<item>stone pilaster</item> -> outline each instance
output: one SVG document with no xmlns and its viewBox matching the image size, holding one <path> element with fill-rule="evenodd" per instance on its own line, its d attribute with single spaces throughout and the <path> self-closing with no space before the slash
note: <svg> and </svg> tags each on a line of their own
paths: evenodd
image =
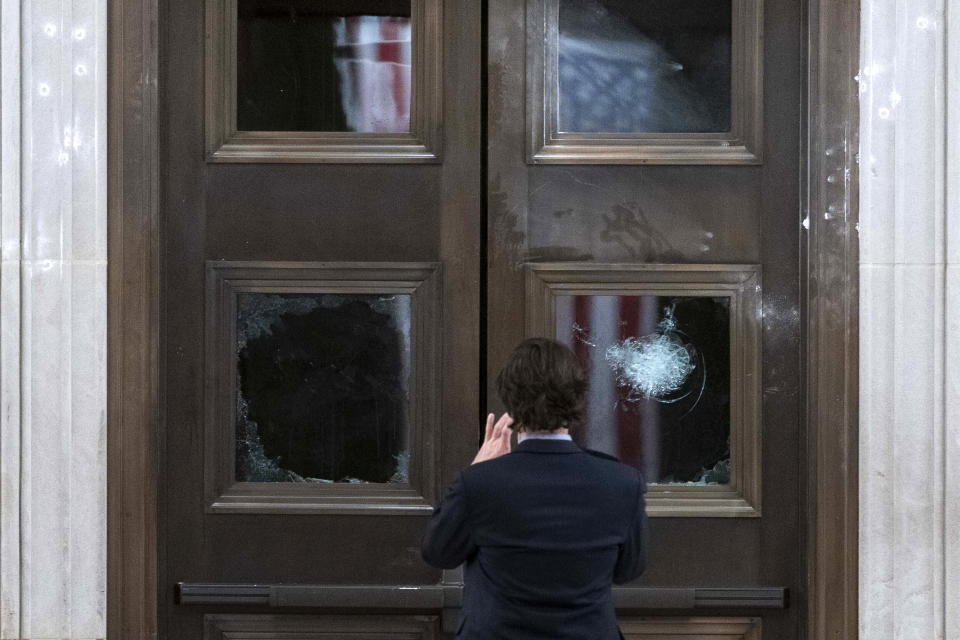
<svg viewBox="0 0 960 640">
<path fill-rule="evenodd" d="M 960 291 L 956 268 L 960 250 L 948 248 L 948 236 L 956 237 L 960 223 L 958 127 L 960 20 L 951 0 L 862 0 L 860 91 L 861 95 L 860 214 L 861 295 L 860 320 L 860 637 L 872 640 L 960 638 L 958 553 L 960 549 L 958 505 L 960 498 L 960 433 L 958 379 Z"/>
<path fill-rule="evenodd" d="M 2 62 L 2 189 L 0 299 L 0 555 L 0 639 L 53 638 L 85 640 L 105 637 L 106 423 L 106 3 L 101 0 L 0 0 Z"/>
</svg>

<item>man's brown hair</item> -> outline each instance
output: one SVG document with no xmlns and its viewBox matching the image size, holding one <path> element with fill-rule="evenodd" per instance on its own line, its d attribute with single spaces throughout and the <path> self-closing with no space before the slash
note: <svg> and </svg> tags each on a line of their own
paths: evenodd
<svg viewBox="0 0 960 640">
<path fill-rule="evenodd" d="M 496 378 L 497 391 L 507 410 L 514 420 L 513 428 L 528 430 L 555 430 L 561 428 L 576 428 L 582 423 L 587 380 L 574 354 L 565 344 L 545 338 L 532 338 L 519 343 Z"/>
</svg>

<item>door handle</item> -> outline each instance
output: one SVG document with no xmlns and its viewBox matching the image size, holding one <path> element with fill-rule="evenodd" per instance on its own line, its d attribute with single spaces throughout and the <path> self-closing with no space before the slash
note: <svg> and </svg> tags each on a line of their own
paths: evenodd
<svg viewBox="0 0 960 640">
<path fill-rule="evenodd" d="M 702 608 L 719 609 L 729 608 L 740 609 L 783 609 L 788 607 L 788 589 L 784 587 L 768 587 L 734 588 L 727 587 L 713 588 L 697 587 L 689 588 L 629 587 L 613 587 L 614 607 L 619 611 L 661 609 L 698 609 Z"/>
<path fill-rule="evenodd" d="M 194 583 L 178 582 L 176 588 L 176 600 L 179 605 L 234 605 L 263 606 L 275 608 L 298 607 L 304 608 L 371 609 L 411 609 L 434 610 L 444 607 L 444 585 L 338 585 L 282 584 Z"/>
<path fill-rule="evenodd" d="M 462 601 L 462 584 L 404 585 L 335 585 L 228 583 L 194 583 L 178 582 L 176 588 L 176 601 L 183 605 L 240 605 L 279 608 L 289 607 L 381 610 L 432 610 L 460 608 Z M 613 587 L 614 605 L 618 611 L 662 609 L 757 609 L 782 609 L 788 607 L 788 589 L 783 587 L 722 588 Z"/>
</svg>

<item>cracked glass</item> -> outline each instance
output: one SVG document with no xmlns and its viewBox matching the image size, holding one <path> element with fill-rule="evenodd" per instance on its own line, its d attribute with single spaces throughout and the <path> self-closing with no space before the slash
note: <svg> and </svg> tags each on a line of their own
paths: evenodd
<svg viewBox="0 0 960 640">
<path fill-rule="evenodd" d="M 573 436 L 582 446 L 610 453 L 640 470 L 650 484 L 718 485 L 730 483 L 730 373 L 731 369 L 730 298 L 721 296 L 591 295 L 557 295 L 556 300 L 556 338 L 573 349 L 589 377 L 585 424 Z"/>
<path fill-rule="evenodd" d="M 403 483 L 409 482 L 408 419 L 411 362 L 410 357 L 411 308 L 409 295 L 298 293 L 238 293 L 237 302 L 235 358 L 236 366 L 236 396 L 235 479 L 242 482 Z"/>
</svg>

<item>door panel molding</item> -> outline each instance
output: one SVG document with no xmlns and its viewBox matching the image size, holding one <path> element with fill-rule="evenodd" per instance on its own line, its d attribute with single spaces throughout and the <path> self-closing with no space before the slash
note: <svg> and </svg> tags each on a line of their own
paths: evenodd
<svg viewBox="0 0 960 640">
<path fill-rule="evenodd" d="M 730 306 L 730 430 L 729 435 L 731 471 L 729 484 L 693 486 L 681 484 L 655 484 L 648 478 L 647 512 L 650 517 L 760 517 L 762 487 L 761 348 L 762 290 L 760 265 L 694 264 L 607 264 L 571 263 L 530 263 L 526 264 L 526 333 L 528 337 L 541 336 L 556 338 L 556 295 L 636 296 L 640 295 L 728 297 Z"/>
<path fill-rule="evenodd" d="M 621 618 L 620 623 L 624 637 L 628 640 L 662 640 L 666 638 L 678 640 L 762 640 L 762 623 L 760 618 L 726 618 L 698 617 L 696 618 Z"/>
<path fill-rule="evenodd" d="M 387 637 L 398 640 L 433 640 L 440 636 L 440 621 L 437 615 L 325 615 L 321 616 L 289 615 L 207 614 L 204 618 L 204 640 L 376 640 Z"/>
<path fill-rule="evenodd" d="M 808 9 L 808 97 L 806 119 L 806 210 L 809 229 L 806 240 L 806 457 L 808 469 L 805 512 L 808 590 L 806 636 L 815 640 L 856 638 L 858 633 L 858 465 L 859 313 L 858 192 L 859 111 L 857 77 L 859 66 L 860 1 L 810 1 Z"/>
<path fill-rule="evenodd" d="M 441 439 L 440 402 L 436 390 L 440 385 L 441 263 L 315 262 L 241 262 L 210 260 L 206 267 L 206 316 L 205 449 L 204 466 L 206 511 L 212 513 L 431 515 L 436 497 L 438 452 Z M 237 366 L 235 352 L 237 341 L 237 298 L 242 293 L 305 294 L 365 294 L 410 296 L 410 341 L 409 406 L 407 412 L 409 481 L 396 483 L 238 482 L 235 478 Z"/>
<path fill-rule="evenodd" d="M 205 130 L 207 159 L 211 162 L 395 163 L 439 163 L 442 144 L 443 67 L 442 62 L 442 2 L 438 0 L 411 0 L 412 56 L 410 131 L 405 133 L 377 133 L 310 131 L 238 131 L 237 126 L 237 0 L 206 0 L 205 90 L 206 94 Z"/>
<path fill-rule="evenodd" d="M 373 640 L 388 636 L 400 640 L 432 640 L 440 635 L 440 618 L 435 615 L 354 615 L 208 614 L 204 617 L 204 640 L 285 640 L 295 638 L 302 640 L 344 639 Z M 672 638 L 681 640 L 762 640 L 762 620 L 758 617 L 699 617 L 627 617 L 619 619 L 619 624 L 626 638 L 633 640 Z"/>
<path fill-rule="evenodd" d="M 761 164 L 763 148 L 763 0 L 732 0 L 731 97 L 731 131 L 720 133 L 592 133 L 559 131 L 559 94 L 552 88 L 558 83 L 559 15 L 559 0 L 527 0 L 527 107 L 527 162 L 534 164 Z"/>
<path fill-rule="evenodd" d="M 107 363 L 108 397 L 107 424 L 107 635 L 112 640 L 157 638 L 160 556 L 158 533 L 159 476 L 162 451 L 159 428 L 160 408 L 158 393 L 159 361 L 159 140 L 157 100 L 158 49 L 158 0 L 119 0 L 108 3 L 108 296 Z"/>
</svg>

